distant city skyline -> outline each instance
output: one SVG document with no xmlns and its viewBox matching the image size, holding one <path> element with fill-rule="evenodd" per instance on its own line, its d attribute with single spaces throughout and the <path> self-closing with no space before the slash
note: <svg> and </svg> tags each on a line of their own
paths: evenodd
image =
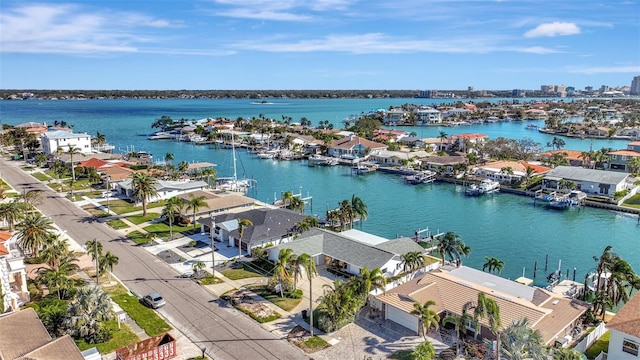
<svg viewBox="0 0 640 360">
<path fill-rule="evenodd" d="M 263 0 L 157 1 L 45 1 L 4 0 L 0 6 L 0 89 L 82 89 L 161 90 L 254 89 L 297 90 L 314 89 L 463 90 L 472 87 L 476 90 L 540 89 L 544 84 L 577 88 L 630 87 L 635 76 L 640 75 L 640 0 L 627 0 L 606 2 L 586 1 L 509 0 L 361 1 L 356 0 L 278 1 Z"/>
</svg>

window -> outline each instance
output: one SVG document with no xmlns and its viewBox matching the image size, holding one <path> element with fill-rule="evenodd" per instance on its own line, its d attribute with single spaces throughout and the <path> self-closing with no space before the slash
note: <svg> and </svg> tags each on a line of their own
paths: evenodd
<svg viewBox="0 0 640 360">
<path fill-rule="evenodd" d="M 639 344 L 636 342 L 628 339 L 624 339 L 623 342 L 622 351 L 626 353 L 628 353 L 635 356 L 638 356 L 639 350 Z"/>
</svg>

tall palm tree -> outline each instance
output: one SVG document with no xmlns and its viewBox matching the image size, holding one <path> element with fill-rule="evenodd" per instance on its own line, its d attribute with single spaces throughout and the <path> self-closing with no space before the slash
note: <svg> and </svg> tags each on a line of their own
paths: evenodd
<svg viewBox="0 0 640 360">
<path fill-rule="evenodd" d="M 331 226 L 332 230 L 337 230 L 337 225 L 335 224 L 340 224 L 340 226 L 342 226 L 341 222 L 341 218 L 339 210 L 328 210 L 326 214 L 326 219 L 329 223 Z"/>
<path fill-rule="evenodd" d="M 81 151 L 81 149 L 73 145 L 69 145 L 67 150 L 65 151 L 70 157 L 71 170 L 72 176 L 70 192 L 71 192 L 71 197 L 73 200 L 74 192 L 75 175 L 74 156 L 76 154 L 78 154 L 84 156 L 85 156 Z"/>
<path fill-rule="evenodd" d="M 496 272 L 500 274 L 504 266 L 504 261 L 498 259 L 494 257 L 489 257 L 485 256 L 485 262 L 482 268 L 483 271 L 487 271 L 491 273 Z"/>
<path fill-rule="evenodd" d="M 366 219 L 368 215 L 368 207 L 364 201 L 359 197 L 358 197 L 354 195 L 356 194 L 352 195 L 351 204 L 351 208 L 352 208 L 355 215 L 360 218 L 361 221 L 367 220 Z M 353 218 L 351 222 L 351 227 L 353 227 Z"/>
<path fill-rule="evenodd" d="M 119 263 L 119 259 L 116 255 L 112 254 L 109 250 L 104 255 L 100 257 L 99 262 L 99 268 L 101 272 L 106 271 L 107 271 L 108 275 L 109 282 L 111 282 L 111 274 L 113 270 L 113 267 Z"/>
<path fill-rule="evenodd" d="M 431 300 L 427 300 L 423 305 L 418 302 L 414 302 L 414 309 L 411 313 L 418 316 L 420 320 L 420 324 L 424 338 L 426 339 L 428 330 L 429 332 L 432 325 L 436 330 L 439 328 L 440 316 L 433 310 L 429 307 L 436 305 L 435 301 Z"/>
<path fill-rule="evenodd" d="M 242 248 L 241 246 L 245 228 L 249 226 L 253 226 L 253 223 L 248 219 L 239 219 L 238 222 L 238 261 L 242 255 Z M 249 246 L 247 246 L 247 251 L 249 251 Z"/>
<path fill-rule="evenodd" d="M 39 250 L 48 242 L 50 234 L 54 229 L 51 219 L 38 213 L 34 213 L 32 214 L 28 214 L 22 222 L 18 226 L 19 231 L 18 234 L 18 244 L 21 248 L 34 254 L 38 258 Z"/>
<path fill-rule="evenodd" d="M 193 212 L 193 225 L 195 230 L 196 224 L 196 214 L 198 210 L 202 207 L 207 205 L 208 204 L 204 201 L 205 197 L 203 196 L 196 196 L 192 194 L 189 194 L 189 200 L 187 200 L 187 208 L 192 210 Z"/>
<path fill-rule="evenodd" d="M 288 270 L 290 261 L 294 255 L 293 250 L 289 248 L 285 248 L 280 250 L 276 262 L 274 269 L 274 273 L 277 277 L 280 285 L 280 291 L 281 297 L 284 297 L 284 292 L 283 290 L 284 286 L 283 281 L 290 279 L 291 275 Z"/>
<path fill-rule="evenodd" d="M 460 315 L 451 314 L 447 316 L 442 320 L 444 325 L 449 324 L 453 324 L 454 326 L 456 337 L 456 354 L 460 354 L 460 348 L 463 343 L 463 337 L 466 331 L 466 327 L 468 322 L 472 321 L 472 316 L 467 312 L 474 307 L 473 302 L 467 302 L 463 307 Z"/>
<path fill-rule="evenodd" d="M 385 291 L 386 285 L 386 279 L 383 272 L 378 268 L 371 270 L 367 269 L 367 267 L 363 267 L 360 271 L 359 275 L 353 278 L 354 283 L 353 284 L 357 294 L 363 297 L 365 302 L 370 292 L 374 290 L 381 290 Z"/>
<path fill-rule="evenodd" d="M 473 317 L 476 327 L 475 336 L 477 336 L 480 331 L 480 320 L 485 319 L 488 321 L 490 330 L 494 335 L 498 334 L 501 326 L 500 308 L 495 300 L 486 296 L 485 292 L 479 292 L 478 295 L 477 302 L 474 309 Z M 499 343 L 497 347 L 499 348 Z"/>
<path fill-rule="evenodd" d="M 170 240 L 174 239 L 173 238 L 173 222 L 176 216 L 176 214 L 181 212 L 185 204 L 184 200 L 179 197 L 175 196 L 168 199 L 166 202 L 161 214 L 161 216 L 165 217 L 169 222 L 170 232 Z"/>
<path fill-rule="evenodd" d="M 147 212 L 147 201 L 153 197 L 158 195 L 156 187 L 156 179 L 147 175 L 143 173 L 134 173 L 132 179 L 131 188 L 132 196 L 137 200 L 141 201 L 143 209 L 143 216 L 146 216 Z"/>
<path fill-rule="evenodd" d="M 17 199 L 12 199 L 14 200 L 4 203 L 0 203 L 0 217 L 8 224 L 10 232 L 14 231 L 15 224 L 21 217 L 23 213 L 20 203 Z"/>
<path fill-rule="evenodd" d="M 438 252 L 441 254 L 442 262 L 444 266 L 446 257 L 449 257 L 452 261 L 454 260 L 459 261 L 462 256 L 467 256 L 470 252 L 470 248 L 466 246 L 459 236 L 452 232 L 448 232 L 440 238 L 437 247 Z"/>
<path fill-rule="evenodd" d="M 174 159 L 174 154 L 169 152 L 167 152 L 164 157 L 165 165 L 165 171 L 167 167 L 167 166 L 171 164 Z"/>
<path fill-rule="evenodd" d="M 442 131 L 441 130 L 438 137 L 440 140 L 440 150 L 443 151 L 443 141 L 447 139 L 448 134 L 446 132 Z"/>
<path fill-rule="evenodd" d="M 511 360 L 538 359 L 546 359 L 545 354 L 545 348 L 540 333 L 536 330 L 530 328 L 528 318 L 524 318 L 515 321 L 504 329 L 500 335 L 502 345 L 498 349 L 504 358 Z"/>
<path fill-rule="evenodd" d="M 51 268 L 56 268 L 59 264 L 62 258 L 67 255 L 72 254 L 68 247 L 68 243 L 60 238 L 57 234 L 49 233 L 49 238 L 48 238 L 44 247 L 40 252 L 40 259 L 45 263 Z"/>
<path fill-rule="evenodd" d="M 348 223 L 349 224 L 353 225 L 353 220 L 355 216 L 353 209 L 349 200 L 343 200 L 339 205 L 339 212 L 340 216 L 341 230 L 345 230 Z"/>
<path fill-rule="evenodd" d="M 403 271 L 414 271 L 420 267 L 424 266 L 424 257 L 421 251 L 412 251 L 402 255 Z"/>
<path fill-rule="evenodd" d="M 308 254 L 304 253 L 299 255 L 297 259 L 298 263 L 304 270 L 308 280 L 309 280 L 309 300 L 310 334 L 312 338 L 314 336 L 313 313 L 313 290 L 312 279 L 318 275 L 317 268 L 313 257 Z"/>
<path fill-rule="evenodd" d="M 554 348 L 553 353 L 553 360 L 582 360 L 582 353 L 574 349 L 564 348 Z"/>
</svg>

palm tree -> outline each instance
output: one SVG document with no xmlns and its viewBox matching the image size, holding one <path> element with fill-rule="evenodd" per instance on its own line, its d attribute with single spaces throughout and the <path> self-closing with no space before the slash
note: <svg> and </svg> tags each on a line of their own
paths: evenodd
<svg viewBox="0 0 640 360">
<path fill-rule="evenodd" d="M 433 345 L 430 341 L 426 340 L 420 344 L 412 350 L 411 355 L 411 360 L 431 360 L 436 358 L 436 354 L 435 349 Z"/>
<path fill-rule="evenodd" d="M 355 216 L 359 217 L 361 221 L 367 220 L 366 219 L 368 215 L 368 207 L 360 197 L 355 196 L 355 195 L 356 194 L 352 195 L 351 203 L 351 207 Z M 353 218 L 351 222 L 351 227 L 353 227 Z"/>
<path fill-rule="evenodd" d="M 488 320 L 490 330 L 494 335 L 498 334 L 501 325 L 500 308 L 495 300 L 486 296 L 485 292 L 479 292 L 476 304 L 474 310 L 473 318 L 476 325 L 475 338 L 480 331 L 480 320 L 484 319 Z M 499 337 L 497 337 L 498 341 L 499 342 Z"/>
<path fill-rule="evenodd" d="M 636 156 L 637 157 L 634 157 L 628 161 L 628 171 L 635 176 L 639 176 L 640 174 L 640 157 Z"/>
<path fill-rule="evenodd" d="M 274 273 L 277 277 L 280 285 L 280 291 L 281 297 L 284 297 L 284 292 L 283 290 L 284 286 L 283 281 L 290 279 L 291 276 L 288 270 L 290 259 L 294 256 L 293 251 L 291 248 L 280 249 L 278 256 L 274 269 Z"/>
<path fill-rule="evenodd" d="M 528 186 L 530 183 L 532 178 L 535 173 L 535 169 L 533 167 L 529 166 L 527 166 L 526 171 L 524 177 L 525 186 L 529 187 Z"/>
<path fill-rule="evenodd" d="M 483 271 L 487 271 L 491 273 L 496 272 L 500 274 L 504 266 L 504 261 L 498 259 L 494 257 L 489 257 L 485 256 L 485 263 L 482 268 Z"/>
<path fill-rule="evenodd" d="M 429 308 L 436 305 L 435 301 L 431 300 L 427 300 L 423 305 L 418 302 L 414 302 L 414 309 L 410 314 L 418 315 L 423 335 L 426 341 L 427 333 L 433 325 L 437 331 L 438 327 L 439 329 L 440 316 L 433 310 Z"/>
<path fill-rule="evenodd" d="M 99 260 L 99 266 L 100 272 L 107 271 L 108 271 L 108 277 L 110 283 L 111 281 L 111 274 L 113 270 L 113 267 L 119 263 L 119 258 L 113 254 L 109 251 L 107 251 L 104 256 L 101 256 Z"/>
<path fill-rule="evenodd" d="M 238 261 L 242 255 L 242 248 L 241 246 L 245 228 L 249 226 L 253 226 L 253 224 L 250 220 L 246 219 L 239 219 L 238 222 Z M 247 251 L 249 251 L 249 246 L 247 246 Z"/>
<path fill-rule="evenodd" d="M 299 265 L 303 268 L 306 274 L 309 281 L 309 298 L 310 336 L 312 337 L 314 336 L 313 313 L 313 290 L 312 279 L 318 275 L 317 268 L 313 257 L 305 253 L 303 253 L 297 257 L 297 261 Z"/>
<path fill-rule="evenodd" d="M 545 350 L 540 333 L 536 330 L 531 329 L 527 318 L 523 318 L 514 322 L 504 329 L 500 335 L 502 346 L 498 347 L 501 355 L 510 360 L 541 359 L 545 359 Z"/>
<path fill-rule="evenodd" d="M 443 319 L 443 324 L 453 324 L 455 329 L 456 338 L 456 354 L 459 354 L 460 350 L 460 346 L 462 345 L 463 341 L 462 341 L 465 331 L 468 322 L 472 320 L 472 316 L 467 312 L 474 307 L 472 302 L 467 302 L 463 307 L 460 316 L 454 314 L 447 316 Z"/>
<path fill-rule="evenodd" d="M 164 159 L 165 163 L 165 167 L 167 167 L 167 165 L 171 165 L 171 164 L 174 159 L 174 154 L 169 152 L 168 151 L 165 155 Z"/>
<path fill-rule="evenodd" d="M 204 262 L 200 261 L 198 261 L 192 265 L 192 268 L 194 272 L 194 275 L 197 279 L 199 274 L 204 270 L 206 266 Z"/>
<path fill-rule="evenodd" d="M 342 226 L 341 222 L 341 218 L 339 210 L 328 210 L 326 214 L 326 218 L 329 223 L 330 223 L 331 227 L 333 230 L 337 230 L 337 228 L 336 224 L 338 224 L 338 223 Z"/>
<path fill-rule="evenodd" d="M 75 154 L 79 154 L 83 156 L 85 156 L 81 151 L 81 149 L 73 145 L 69 145 L 67 151 L 65 151 L 70 157 L 71 170 L 72 176 L 70 192 L 72 200 L 74 195 L 73 190 L 74 192 L 75 175 L 74 156 Z"/>
<path fill-rule="evenodd" d="M 131 189 L 132 195 L 135 199 L 141 201 L 143 210 L 143 216 L 146 216 L 147 212 L 147 201 L 153 197 L 158 195 L 156 187 L 156 179 L 149 176 L 143 173 L 133 173 L 133 179 L 131 185 Z"/>
<path fill-rule="evenodd" d="M 176 213 L 180 213 L 185 204 L 183 199 L 179 197 L 175 196 L 168 199 L 162 211 L 161 215 L 168 219 L 169 223 L 170 231 L 170 240 L 174 239 L 173 238 L 173 232 L 172 230 L 173 222 L 176 216 Z"/>
<path fill-rule="evenodd" d="M 574 349 L 564 348 L 554 348 L 553 353 L 553 360 L 581 360 L 582 358 L 582 354 L 578 351 Z"/>
<path fill-rule="evenodd" d="M 40 259 L 45 263 L 51 268 L 55 268 L 60 264 L 61 258 L 71 253 L 68 247 L 68 243 L 60 238 L 57 234 L 49 233 L 49 238 L 48 238 L 44 247 L 40 252 Z"/>
<path fill-rule="evenodd" d="M 208 204 L 204 201 L 205 197 L 203 196 L 194 196 L 193 194 L 189 194 L 189 200 L 187 200 L 187 208 L 192 210 L 193 212 L 193 225 L 195 230 L 196 224 L 196 214 L 198 210 L 202 207 L 207 205 Z"/>
<path fill-rule="evenodd" d="M 349 224 L 353 225 L 353 220 L 355 216 L 353 209 L 349 200 L 343 200 L 339 205 L 339 211 L 341 226 L 341 230 L 345 230 L 348 223 Z"/>
<path fill-rule="evenodd" d="M 423 266 L 424 266 L 424 257 L 421 251 L 412 251 L 402 255 L 403 271 L 413 271 Z"/>
<path fill-rule="evenodd" d="M 17 199 L 13 199 L 12 201 L 0 204 L 0 217 L 8 224 L 10 232 L 13 232 L 15 223 L 21 218 L 23 212 L 22 211 L 20 203 Z"/>
<path fill-rule="evenodd" d="M 351 278 L 354 280 L 353 284 L 357 294 L 363 296 L 365 302 L 371 291 L 376 290 L 386 290 L 386 279 L 383 272 L 378 268 L 372 270 L 368 270 L 367 267 L 363 267 L 360 271 L 360 273 L 357 277 Z"/>
<path fill-rule="evenodd" d="M 437 250 L 441 255 L 443 266 L 445 263 L 445 258 L 448 257 L 453 261 L 454 260 L 459 261 L 462 256 L 467 256 L 470 252 L 470 248 L 464 244 L 459 236 L 452 232 L 448 232 L 443 236 L 441 237 L 437 246 Z"/>
<path fill-rule="evenodd" d="M 443 151 L 443 142 L 446 138 L 447 139 L 448 134 L 445 133 L 447 132 L 441 131 L 440 132 L 438 137 L 440 140 L 440 151 Z"/>
<path fill-rule="evenodd" d="M 34 257 L 38 257 L 39 249 L 43 247 L 47 242 L 50 236 L 50 232 L 54 230 L 53 224 L 50 218 L 49 218 L 37 213 L 27 215 L 23 221 L 18 226 L 19 231 L 17 243 L 21 248 L 34 254 Z"/>
<path fill-rule="evenodd" d="M 89 338 L 99 330 L 101 321 L 112 319 L 114 315 L 112 311 L 110 298 L 100 287 L 96 286 L 79 288 L 72 302 L 70 303 L 67 324 L 73 336 L 79 338 Z"/>
</svg>

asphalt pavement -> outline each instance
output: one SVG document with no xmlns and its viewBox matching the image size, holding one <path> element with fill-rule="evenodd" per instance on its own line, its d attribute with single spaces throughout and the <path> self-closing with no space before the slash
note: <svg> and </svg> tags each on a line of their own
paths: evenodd
<svg viewBox="0 0 640 360">
<path fill-rule="evenodd" d="M 14 187 L 17 192 L 36 190 L 41 192 L 41 203 L 37 206 L 43 214 L 50 217 L 55 224 L 70 237 L 83 246 L 88 240 L 97 239 L 103 244 L 104 251 L 110 251 L 119 258 L 119 264 L 115 267 L 113 272 L 127 287 L 140 296 L 153 291 L 161 293 L 167 301 L 167 305 L 157 311 L 175 328 L 180 331 L 197 346 L 205 349 L 206 354 L 213 359 L 250 359 L 254 360 L 269 359 L 309 359 L 300 349 L 259 326 L 256 322 L 232 307 L 221 307 L 218 303 L 218 297 L 191 280 L 178 278 L 178 273 L 167 264 L 94 217 L 19 168 L 23 162 L 16 162 L 0 159 L 1 172 L 3 179 Z"/>
</svg>

